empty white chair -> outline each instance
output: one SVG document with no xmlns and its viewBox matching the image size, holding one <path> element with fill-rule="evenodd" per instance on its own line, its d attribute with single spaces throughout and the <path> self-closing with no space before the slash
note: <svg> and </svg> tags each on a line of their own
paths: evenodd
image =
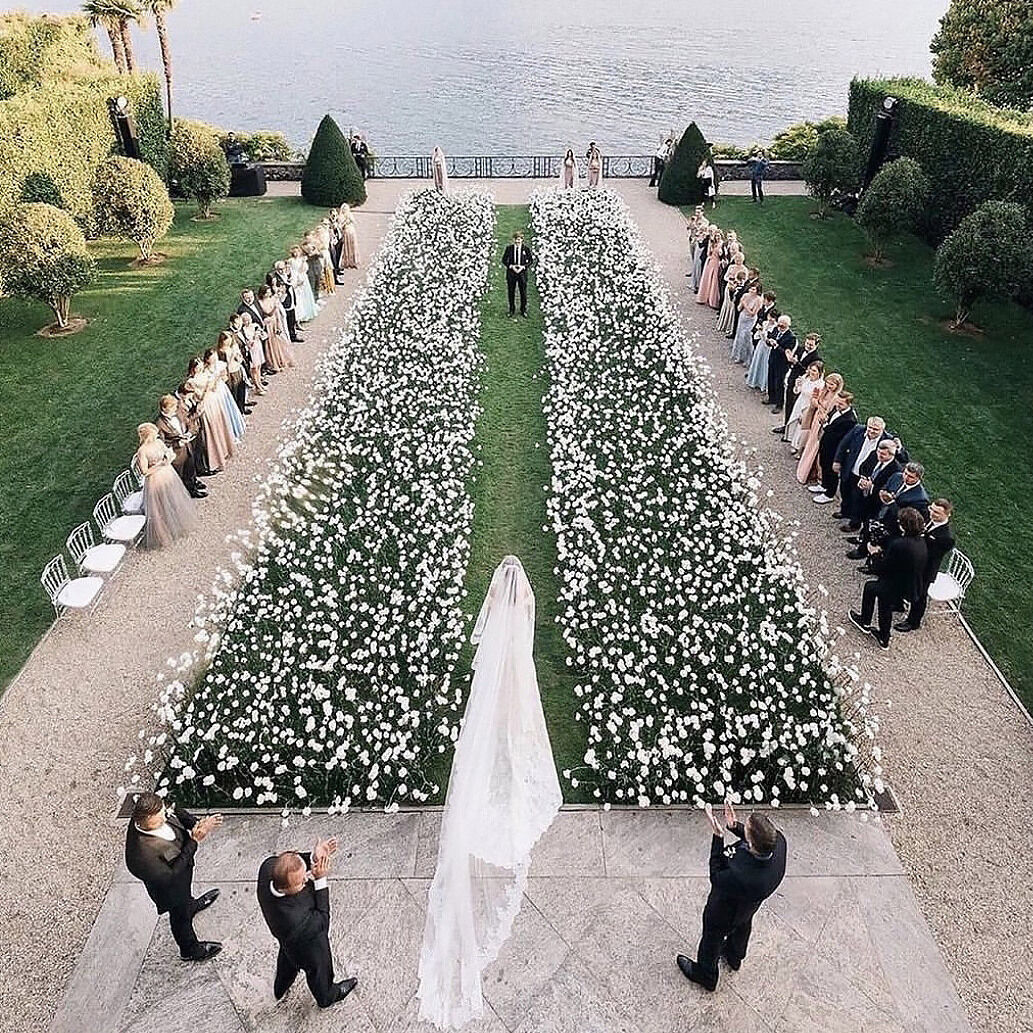
<svg viewBox="0 0 1033 1033">
<path fill-rule="evenodd" d="M 104 576 L 113 574 L 121 563 L 126 553 L 125 545 L 113 543 L 96 544 L 92 528 L 87 521 L 73 529 L 66 542 L 66 548 L 82 574 Z"/>
<path fill-rule="evenodd" d="M 971 560 L 956 547 L 952 552 L 946 569 L 939 572 L 927 591 L 930 602 L 943 604 L 942 614 L 952 610 L 960 612 L 961 604 L 969 586 L 974 578 L 974 569 Z"/>
<path fill-rule="evenodd" d="M 114 496 L 110 492 L 98 500 L 93 511 L 94 519 L 101 536 L 107 541 L 130 545 L 136 543 L 144 528 L 146 520 L 144 515 L 120 515 Z"/>
<path fill-rule="evenodd" d="M 125 470 L 115 479 L 112 490 L 120 505 L 122 514 L 127 515 L 139 515 L 143 513 L 143 490 L 138 485 L 138 480 L 130 470 Z"/>
<path fill-rule="evenodd" d="M 45 589 L 59 618 L 69 609 L 83 610 L 92 607 L 98 598 L 104 583 L 102 578 L 94 576 L 79 577 L 72 580 L 69 576 L 63 555 L 58 554 L 46 566 L 41 577 L 41 582 Z"/>
<path fill-rule="evenodd" d="M 138 487 L 142 488 L 144 483 L 144 477 L 140 470 L 137 458 L 138 457 L 134 454 L 131 461 L 130 469 L 137 483 Z"/>
</svg>

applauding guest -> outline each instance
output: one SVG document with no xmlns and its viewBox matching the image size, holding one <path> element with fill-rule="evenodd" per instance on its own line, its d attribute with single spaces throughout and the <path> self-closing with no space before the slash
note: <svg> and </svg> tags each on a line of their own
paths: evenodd
<svg viewBox="0 0 1033 1033">
<path fill-rule="evenodd" d="M 147 548 L 161 548 L 188 534 L 196 527 L 196 514 L 191 497 L 173 466 L 174 452 L 160 440 L 157 425 L 143 422 L 138 428 L 139 447 L 135 456 L 138 469 L 143 477 L 143 506 L 145 518 L 145 542 Z"/>
<path fill-rule="evenodd" d="M 861 468 L 874 453 L 880 441 L 886 436 L 884 419 L 879 416 L 868 417 L 865 426 L 855 426 L 840 442 L 834 457 L 832 468 L 839 478 L 839 488 L 841 500 L 841 508 L 833 514 L 833 519 L 849 519 L 853 530 L 860 529 L 860 521 L 854 524 L 851 514 L 855 506 L 855 497 L 858 493 L 857 485 L 861 474 Z"/>
<path fill-rule="evenodd" d="M 715 990 L 718 982 L 718 959 L 723 956 L 733 970 L 738 970 L 746 954 L 752 928 L 752 920 L 763 901 L 775 891 L 785 875 L 787 854 L 786 840 L 767 817 L 752 812 L 743 824 L 738 821 L 731 803 L 725 803 L 726 829 L 739 840 L 728 852 L 724 847 L 724 828 L 707 805 L 707 817 L 713 834 L 709 864 L 711 888 L 703 913 L 703 931 L 695 962 L 684 955 L 677 955 L 678 967 L 686 978 L 710 991 Z"/>
<path fill-rule="evenodd" d="M 894 629 L 901 632 L 907 632 L 919 629 L 927 607 L 929 588 L 936 578 L 944 557 L 954 548 L 955 541 L 949 522 L 953 509 L 952 503 L 944 498 L 938 498 L 929 505 L 929 518 L 922 534 L 927 550 L 927 561 L 923 576 L 924 589 L 911 607 L 906 619 L 894 625 Z"/>
<path fill-rule="evenodd" d="M 868 524 L 876 515 L 882 505 L 880 494 L 894 475 L 899 474 L 901 467 L 895 458 L 897 447 L 894 439 L 884 438 L 878 442 L 875 452 L 861 464 L 851 517 L 851 528 L 856 523 L 861 536 L 848 539 L 859 546 L 869 538 Z M 846 554 L 850 558 L 864 558 L 864 549 Z"/>
<path fill-rule="evenodd" d="M 186 405 L 174 395 L 164 395 L 159 402 L 159 414 L 155 424 L 162 442 L 173 452 L 172 465 L 190 496 L 196 499 L 206 497 L 208 493 L 206 489 L 197 477 L 194 447 L 193 419 L 187 411 Z"/>
<path fill-rule="evenodd" d="M 795 363 L 797 356 L 797 340 L 791 329 L 791 317 L 787 314 L 781 314 L 778 319 L 774 332 L 770 334 L 766 344 L 770 351 L 767 370 L 767 397 L 763 402 L 772 406 L 772 412 L 777 413 L 783 410 L 785 399 L 785 382 L 791 364 Z M 776 427 L 776 432 L 780 433 L 780 429 Z"/>
<path fill-rule="evenodd" d="M 335 983 L 329 938 L 330 912 L 328 877 L 332 859 L 337 850 L 337 840 L 317 841 L 312 853 L 286 852 L 266 858 L 258 871 L 257 896 L 266 924 L 279 945 L 274 984 L 274 996 L 278 1001 L 287 993 L 300 971 L 304 971 L 308 985 L 319 1007 L 326 1008 L 344 999 L 358 983 L 355 977 Z"/>
<path fill-rule="evenodd" d="M 143 793 L 136 799 L 127 832 L 125 858 L 127 869 L 143 883 L 159 914 L 168 913 L 172 933 L 184 961 L 203 961 L 215 956 L 221 949 L 221 943 L 198 940 L 193 927 L 193 917 L 214 903 L 220 894 L 218 889 L 210 890 L 197 899 L 193 899 L 191 888 L 195 854 L 199 844 L 222 823 L 222 816 L 217 814 L 198 819 L 185 811 L 173 812 L 156 793 Z"/>
<path fill-rule="evenodd" d="M 820 505 L 833 503 L 839 484 L 839 474 L 835 457 L 842 440 L 858 425 L 858 418 L 853 406 L 853 393 L 842 390 L 834 399 L 825 419 L 819 442 L 817 459 L 821 486 L 808 486 L 814 493 L 813 503 Z M 804 463 L 806 451 L 798 466 L 797 477 L 801 484 L 806 482 L 811 470 Z"/>
</svg>

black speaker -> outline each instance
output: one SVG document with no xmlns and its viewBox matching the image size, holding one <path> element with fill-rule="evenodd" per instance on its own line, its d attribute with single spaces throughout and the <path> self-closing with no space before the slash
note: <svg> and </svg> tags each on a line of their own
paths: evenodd
<svg viewBox="0 0 1033 1033">
<path fill-rule="evenodd" d="M 256 196 L 263 196 L 267 191 L 267 187 L 264 169 L 260 166 L 252 164 L 234 164 L 230 166 L 231 172 L 231 181 L 229 193 L 231 197 Z"/>
<path fill-rule="evenodd" d="M 876 115 L 874 132 L 868 160 L 862 183 L 862 188 L 866 188 L 886 161 L 890 137 L 895 123 L 899 102 L 895 97 L 888 96 L 883 99 L 882 108 Z"/>
<path fill-rule="evenodd" d="M 108 99 L 108 108 L 119 149 L 124 156 L 140 160 L 140 151 L 135 122 L 130 109 L 128 99 L 124 96 Z"/>
</svg>

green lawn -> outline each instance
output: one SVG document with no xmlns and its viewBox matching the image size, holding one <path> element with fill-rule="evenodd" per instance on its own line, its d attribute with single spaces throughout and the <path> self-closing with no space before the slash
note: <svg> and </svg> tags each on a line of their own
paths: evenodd
<svg viewBox="0 0 1033 1033">
<path fill-rule="evenodd" d="M 0 387 L 3 439 L 0 455 L 0 525 L 4 530 L 0 553 L 0 584 L 4 585 L 0 624 L 0 688 L 7 686 L 54 615 L 38 580 L 45 562 L 62 548 L 69 529 L 91 516 L 93 504 L 127 465 L 137 445 L 135 425 L 155 415 L 158 396 L 182 381 L 188 357 L 211 345 L 237 303 L 237 292 L 243 284 L 258 284 L 273 262 L 317 220 L 317 213 L 299 199 L 273 198 L 258 200 L 226 200 L 219 206 L 220 218 L 210 223 L 191 222 L 192 207 L 177 206 L 175 225 L 158 249 L 170 256 L 166 264 L 143 270 L 128 267 L 136 248 L 120 242 L 102 241 L 90 246 L 101 268 L 97 283 L 73 302 L 73 312 L 91 320 L 87 329 L 74 337 L 49 341 L 34 334 L 52 318 L 45 306 L 0 298 Z"/>
<path fill-rule="evenodd" d="M 963 608 L 981 638 L 1026 704 L 1033 706 L 1033 523 L 1029 508 L 1033 493 L 1030 453 L 1033 445 L 1033 315 L 1013 304 L 976 306 L 972 319 L 987 331 L 980 339 L 949 334 L 940 325 L 953 311 L 931 287 L 932 249 L 913 237 L 890 249 L 894 267 L 875 271 L 864 265 L 865 238 L 852 221 L 838 213 L 823 223 L 809 218 L 813 203 L 808 198 L 776 197 L 759 206 L 739 198 L 723 200 L 715 216 L 723 228 L 735 228 L 743 239 L 749 263 L 760 268 L 764 285 L 777 291 L 779 308 L 792 314 L 796 331 L 821 331 L 827 366 L 842 371 L 862 416 L 880 413 L 902 437 L 914 457 L 926 466 L 929 491 L 952 499 L 959 547 L 972 558 L 977 575 Z"/>
<path fill-rule="evenodd" d="M 547 386 L 541 372 L 544 362 L 542 324 L 532 272 L 527 318 L 507 318 L 506 282 L 500 256 L 512 233 L 520 227 L 531 244 L 527 206 L 506 206 L 497 208 L 497 259 L 491 271 L 491 285 L 482 309 L 482 348 L 487 360 L 480 399 L 483 411 L 477 423 L 476 438 L 483 463 L 472 491 L 475 507 L 467 584 L 470 605 L 476 612 L 487 591 L 493 570 L 506 554 L 516 555 L 523 563 L 536 596 L 536 667 L 554 755 L 559 770 L 582 765 L 586 742 L 583 727 L 574 721 L 573 679 L 565 665 L 566 649 L 556 622 L 559 581 L 554 572 L 557 562 L 554 534 L 542 530 L 547 521 L 544 488 L 551 475 L 542 398 Z M 458 669 L 468 671 L 472 652 L 466 649 Z M 561 777 L 566 799 L 579 798 Z"/>
</svg>

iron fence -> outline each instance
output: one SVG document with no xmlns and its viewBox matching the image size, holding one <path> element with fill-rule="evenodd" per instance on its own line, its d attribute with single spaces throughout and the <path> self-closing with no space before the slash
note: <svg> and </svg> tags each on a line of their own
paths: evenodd
<svg viewBox="0 0 1033 1033">
<path fill-rule="evenodd" d="M 458 179 L 527 178 L 546 179 L 559 178 L 562 157 L 558 155 L 534 155 L 482 156 L 446 156 L 447 176 Z M 369 178 L 432 179 L 431 160 L 430 156 L 375 156 L 370 161 Z M 638 178 L 650 176 L 653 157 L 646 155 L 614 155 L 603 157 L 603 178 Z M 579 174 L 586 175 L 586 159 L 578 158 Z"/>
</svg>

